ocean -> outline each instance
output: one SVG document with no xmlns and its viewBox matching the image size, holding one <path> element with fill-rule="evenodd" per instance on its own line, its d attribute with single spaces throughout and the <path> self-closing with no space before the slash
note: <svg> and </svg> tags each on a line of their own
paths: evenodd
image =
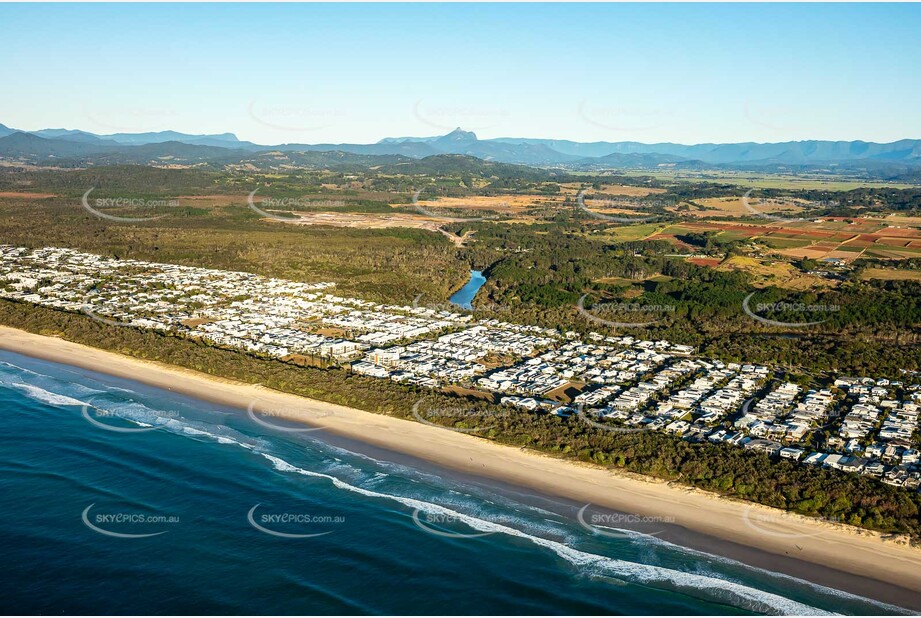
<svg viewBox="0 0 921 618">
<path fill-rule="evenodd" d="M 119 378 L 0 351 L 0 408 L 5 425 L 0 436 L 0 608 L 6 614 L 733 614 L 896 613 L 898 608 L 675 545 L 653 535 L 589 525 L 553 502 L 466 479 L 431 466 L 416 465 L 312 431 Z"/>
</svg>

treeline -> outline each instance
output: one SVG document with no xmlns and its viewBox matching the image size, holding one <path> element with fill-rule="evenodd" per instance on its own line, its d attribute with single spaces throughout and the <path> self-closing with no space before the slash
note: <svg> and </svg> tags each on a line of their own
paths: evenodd
<svg viewBox="0 0 921 618">
<path fill-rule="evenodd" d="M 921 210 L 921 188 L 862 187 L 845 191 L 814 190 L 806 189 L 761 189 L 758 194 L 768 198 L 781 197 L 796 197 L 827 205 L 818 213 L 824 216 L 857 216 L 868 209 L 880 211 L 890 211 L 901 212 Z"/>
<path fill-rule="evenodd" d="M 740 239 L 732 239 L 728 240 L 721 237 L 717 231 L 706 231 L 704 232 L 691 232 L 684 234 L 677 234 L 675 238 L 702 251 L 715 254 L 728 252 L 743 244 L 748 241 Z"/>
<path fill-rule="evenodd" d="M 481 268 L 485 262 L 488 281 L 476 299 L 481 315 L 581 332 L 592 330 L 610 334 L 616 331 L 580 315 L 575 306 L 582 295 L 587 293 L 586 306 L 601 305 L 597 316 L 614 322 L 656 322 L 647 328 L 620 329 L 620 334 L 684 343 L 708 350 L 718 358 L 773 364 L 777 362 L 820 371 L 835 369 L 867 375 L 898 375 L 901 370 L 921 370 L 921 327 L 921 283 L 912 281 L 851 281 L 820 293 L 792 291 L 778 288 L 754 289 L 745 273 L 719 271 L 669 256 L 674 248 L 666 242 L 636 241 L 610 244 L 587 237 L 571 222 L 529 226 L 526 231 L 510 225 L 478 224 L 478 243 L 465 254 Z M 666 313 L 628 316 L 606 313 L 612 303 L 670 308 Z M 749 303 L 751 311 L 765 319 L 794 324 L 789 327 L 770 326 L 746 315 L 742 303 L 754 291 Z M 795 325 L 813 321 L 822 323 L 804 328 Z M 711 238 L 697 238 L 705 247 Z M 745 340 L 747 349 L 743 350 L 738 345 Z"/>
<path fill-rule="evenodd" d="M 880 531 L 907 534 L 916 541 L 921 539 L 921 495 L 880 484 L 871 478 L 773 460 L 765 455 L 726 445 L 694 444 L 655 431 L 627 434 L 608 432 L 591 426 L 575 415 L 567 419 L 552 415 L 511 411 L 477 400 L 454 397 L 350 373 L 344 369 L 300 367 L 217 348 L 186 339 L 100 323 L 86 316 L 0 300 L 0 324 L 53 336 L 147 360 L 158 361 L 248 383 L 260 383 L 269 388 L 396 417 L 411 418 L 415 403 L 428 421 L 458 428 L 482 429 L 475 433 L 486 439 L 604 466 L 649 475 L 729 496 Z M 469 411 L 465 414 L 450 413 L 461 404 Z"/>
<path fill-rule="evenodd" d="M 412 228 L 358 229 L 316 226 L 296 226 L 264 221 L 241 201 L 208 207 L 168 209 L 164 218 L 136 224 L 115 224 L 95 217 L 81 207 L 79 198 L 50 200 L 8 199 L 0 200 L 0 227 L 3 231 L 2 243 L 30 247 L 53 246 L 71 248 L 101 255 L 247 272 L 305 282 L 330 281 L 337 283 L 337 292 L 363 297 L 369 300 L 409 302 L 420 292 L 433 299 L 443 299 L 465 282 L 468 276 L 467 264 L 456 260 L 456 249 L 443 236 Z"/>
<path fill-rule="evenodd" d="M 119 197 L 133 197 L 139 195 L 158 195 L 166 197 L 204 193 L 229 187 L 224 174 L 193 169 L 166 169 L 135 165 L 117 165 L 94 168 L 69 170 L 30 170 L 14 171 L 0 167 L 0 191 L 27 191 L 46 192 L 77 197 L 81 196 L 90 188 L 96 188 L 95 196 L 105 191 L 118 192 Z"/>
<path fill-rule="evenodd" d="M 622 333 L 715 349 L 720 357 L 741 355 L 734 342 L 746 340 L 754 346 L 746 355 L 754 362 L 775 355 L 784 362 L 815 369 L 835 368 L 889 375 L 901 368 L 918 369 L 920 285 L 916 282 L 864 282 L 853 278 L 837 290 L 811 295 L 776 289 L 758 291 L 751 303 L 824 304 L 840 306 L 835 312 L 806 314 L 786 308 L 756 312 L 768 319 L 792 322 L 824 320 L 808 330 L 776 328 L 759 323 L 742 313 L 742 301 L 753 289 L 746 274 L 704 268 L 671 256 L 675 246 L 664 241 L 610 242 L 604 239 L 611 228 L 575 208 L 559 210 L 552 221 L 527 225 L 468 222 L 445 226 L 456 234 L 475 228 L 474 242 L 459 250 L 440 234 L 407 228 L 361 229 L 285 225 L 263 221 L 245 205 L 246 191 L 258 186 L 261 196 L 283 198 L 313 193 L 344 201 L 330 210 L 387 212 L 388 191 L 398 186 L 408 209 L 414 190 L 425 188 L 425 197 L 513 193 L 519 187 L 551 193 L 559 187 L 555 179 L 521 177 L 514 167 L 481 166 L 462 157 L 433 176 L 387 175 L 377 169 L 358 176 L 335 171 L 299 171 L 277 176 L 120 166 L 69 172 L 0 173 L 0 188 L 42 190 L 67 196 L 48 200 L 0 199 L 0 225 L 5 243 L 27 246 L 62 246 L 111 256 L 251 272 L 300 281 L 335 281 L 340 293 L 385 302 L 408 303 L 423 293 L 423 303 L 442 303 L 466 281 L 468 268 L 484 269 L 489 280 L 477 297 L 480 315 L 568 330 L 614 332 L 581 316 L 575 306 L 582 294 L 588 294 L 588 304 L 615 301 L 675 307 L 659 316 L 651 327 Z M 240 199 L 193 202 L 163 209 L 164 219 L 136 224 L 114 224 L 94 217 L 80 206 L 79 197 L 89 186 L 98 186 L 94 196 L 107 197 L 129 188 L 137 194 L 186 195 L 202 194 L 233 195 Z M 716 237 L 691 233 L 682 238 L 699 249 L 718 256 L 734 250 L 734 242 L 723 243 Z M 671 186 L 674 195 L 721 192 L 731 185 Z M 470 175 L 475 168 L 509 175 L 486 179 Z M 602 184 L 599 178 L 579 177 L 579 182 Z M 506 189 L 491 186 L 503 178 L 510 180 Z M 894 195 L 908 195 L 902 190 L 885 190 Z M 638 315 L 628 321 L 647 322 Z"/>
</svg>

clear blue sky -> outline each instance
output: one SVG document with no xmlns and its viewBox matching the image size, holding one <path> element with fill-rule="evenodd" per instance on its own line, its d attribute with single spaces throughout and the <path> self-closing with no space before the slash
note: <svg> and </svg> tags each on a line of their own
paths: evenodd
<svg viewBox="0 0 921 618">
<path fill-rule="evenodd" d="M 98 133 L 171 129 L 194 133 L 233 132 L 255 142 L 371 142 L 387 136 L 442 134 L 458 125 L 476 131 L 480 137 L 516 136 L 616 141 L 728 142 L 803 139 L 861 139 L 879 141 L 921 137 L 921 5 L 840 4 L 794 5 L 561 4 L 191 5 L 4 5 L 0 6 L 0 84 L 0 123 L 27 130 L 49 127 L 78 128 Z"/>
</svg>

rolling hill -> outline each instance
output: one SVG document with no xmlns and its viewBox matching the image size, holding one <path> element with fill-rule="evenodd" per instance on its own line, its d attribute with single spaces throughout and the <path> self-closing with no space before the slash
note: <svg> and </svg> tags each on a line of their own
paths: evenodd
<svg viewBox="0 0 921 618">
<path fill-rule="evenodd" d="M 878 175 L 914 174 L 921 169 L 921 140 L 901 140 L 886 144 L 861 141 L 823 141 L 817 140 L 771 143 L 694 144 L 619 142 L 585 142 L 524 138 L 479 139 L 475 133 L 458 129 L 442 136 L 387 138 L 372 144 L 339 143 L 262 145 L 240 140 L 232 133 L 198 135 L 167 131 L 149 133 L 100 135 L 74 129 L 44 129 L 32 132 L 19 131 L 0 124 L 0 157 L 24 163 L 65 165 L 158 164 L 171 163 L 219 167 L 247 162 L 257 167 L 270 166 L 272 161 L 296 166 L 401 164 L 413 159 L 419 160 L 439 155 L 463 155 L 487 161 L 538 167 L 557 167 L 576 170 L 625 169 L 654 169 L 665 166 L 689 169 L 714 168 L 773 171 L 843 170 Z M 307 156 L 307 153 L 339 153 L 325 156 Z"/>
</svg>

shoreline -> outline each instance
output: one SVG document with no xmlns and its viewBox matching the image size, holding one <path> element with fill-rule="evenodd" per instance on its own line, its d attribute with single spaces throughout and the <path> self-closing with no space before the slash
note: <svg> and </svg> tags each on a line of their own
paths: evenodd
<svg viewBox="0 0 921 618">
<path fill-rule="evenodd" d="M 127 379 L 242 410 L 255 403 L 255 409 L 271 410 L 278 417 L 323 428 L 338 439 L 423 462 L 507 489 L 533 490 L 539 498 L 560 498 L 570 510 L 576 505 L 590 504 L 602 509 L 667 520 L 670 533 L 661 535 L 664 540 L 841 590 L 915 610 L 921 609 L 921 550 L 871 531 L 816 520 L 769 507 L 724 498 L 688 487 L 523 450 L 441 428 L 310 399 L 157 362 L 141 360 L 63 340 L 0 326 L 0 349 Z"/>
</svg>

